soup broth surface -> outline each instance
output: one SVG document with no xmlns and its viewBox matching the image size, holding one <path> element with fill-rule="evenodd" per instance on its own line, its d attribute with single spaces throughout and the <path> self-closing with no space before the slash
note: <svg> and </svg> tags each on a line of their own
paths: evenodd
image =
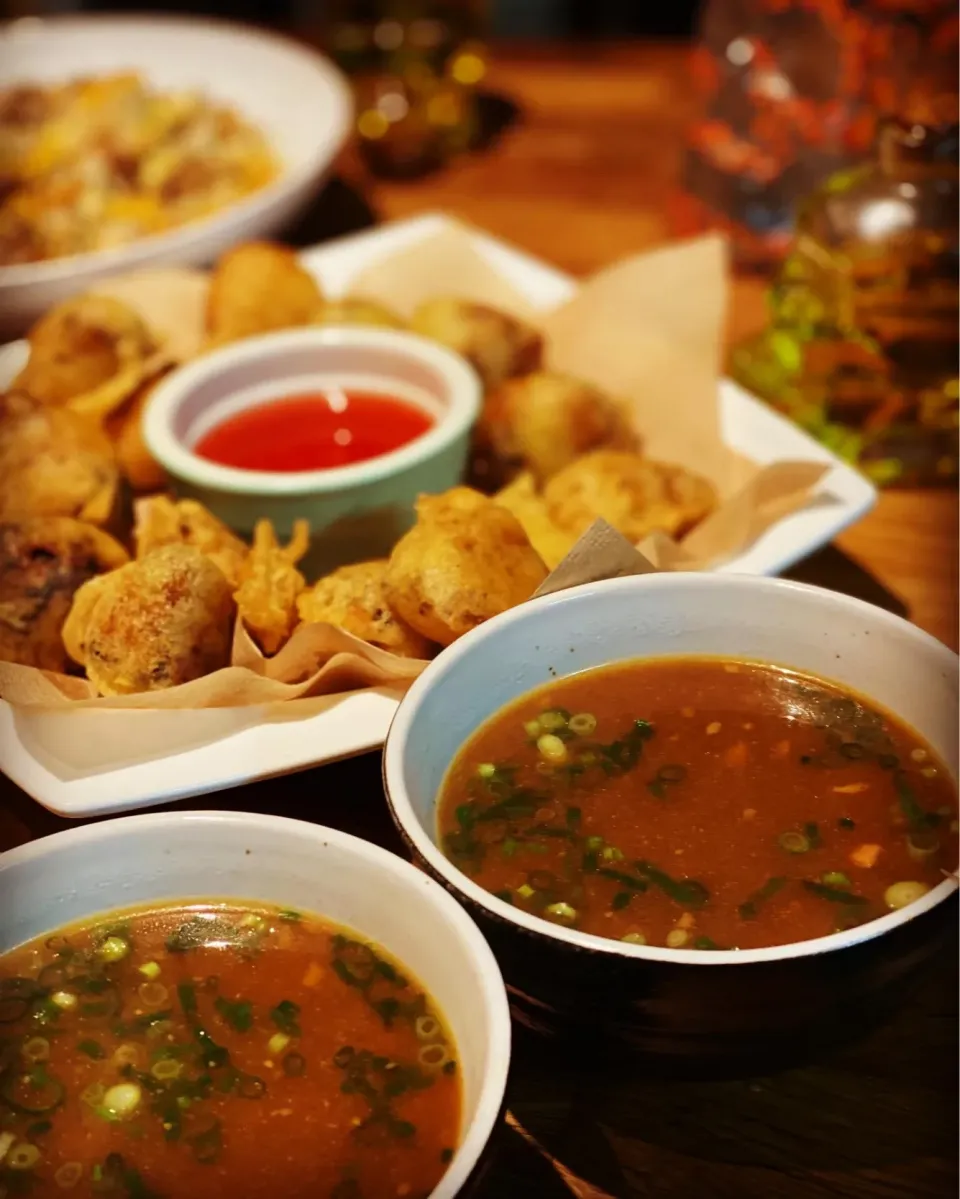
<svg viewBox="0 0 960 1199">
<path fill-rule="evenodd" d="M 437 803 L 440 844 L 450 858 L 484 888 L 527 912 L 596 935 L 673 948 L 746 949 L 803 941 L 863 923 L 919 898 L 957 866 L 957 792 L 946 766 L 917 734 L 888 713 L 826 681 L 766 665 L 713 658 L 667 658 L 617 664 L 571 676 L 521 697 L 482 725 L 455 757 Z"/>
<path fill-rule="evenodd" d="M 460 1086 L 452 1041 L 435 1006 L 407 970 L 379 948 L 311 914 L 231 903 L 182 905 L 114 914 L 103 923 L 69 928 L 27 944 L 0 959 L 0 1196 L 110 1196 L 114 1199 L 409 1199 L 427 1196 L 442 1176 L 459 1137 Z"/>
</svg>

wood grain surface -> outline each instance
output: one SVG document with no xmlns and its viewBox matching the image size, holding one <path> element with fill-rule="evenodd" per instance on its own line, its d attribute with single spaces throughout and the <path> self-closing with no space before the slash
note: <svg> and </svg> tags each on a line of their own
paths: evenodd
<svg viewBox="0 0 960 1199">
<path fill-rule="evenodd" d="M 828 1056 L 771 1076 L 739 1078 L 665 1077 L 634 1063 L 600 1068 L 582 1051 L 569 1057 L 520 1036 L 516 1045 L 510 1096 L 511 1121 L 501 1128 L 497 1156 L 478 1193 L 484 1199 L 626 1196 L 689 1199 L 933 1199 L 957 1194 L 957 971 L 954 953 L 918 981 L 913 996 L 887 1024 Z M 500 47 L 494 55 L 487 109 L 506 126 L 489 148 L 416 183 L 370 182 L 352 155 L 292 239 L 301 242 L 424 211 L 442 209 L 468 219 L 573 273 L 584 273 L 666 239 L 669 200 L 679 172 L 682 127 L 692 108 L 684 48 L 640 45 L 629 48 Z M 857 595 L 906 615 L 953 647 L 957 646 L 957 503 L 951 492 L 888 492 L 868 518 L 790 573 Z M 401 846 L 385 812 L 376 754 L 171 808 L 220 807 L 279 813 L 336 825 L 399 851 Z M 0 778 L 0 850 L 67 826 Z M 740 336 L 763 321 L 763 287 L 753 281 L 735 283 L 730 336 Z"/>
</svg>

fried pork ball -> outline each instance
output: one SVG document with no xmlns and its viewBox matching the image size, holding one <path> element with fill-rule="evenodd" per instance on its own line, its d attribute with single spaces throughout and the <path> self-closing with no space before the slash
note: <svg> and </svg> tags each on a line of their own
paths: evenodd
<svg viewBox="0 0 960 1199">
<path fill-rule="evenodd" d="M 93 579 L 91 589 L 81 588 L 74 600 L 78 618 L 70 622 L 68 640 L 72 650 L 79 653 L 88 677 L 100 695 L 113 696 L 167 689 L 200 677 L 228 665 L 235 608 L 230 585 L 222 571 L 195 547 L 181 544 L 162 547 L 100 579 Z"/>
<path fill-rule="evenodd" d="M 341 299 L 324 301 L 314 319 L 314 324 L 326 325 L 343 324 L 399 329 L 406 328 L 405 322 L 388 308 L 375 301 L 349 297 Z"/>
<path fill-rule="evenodd" d="M 134 531 L 135 557 L 141 558 L 163 546 L 183 544 L 197 548 L 218 566 L 235 588 L 240 585 L 243 567 L 249 552 L 248 545 L 197 501 L 186 499 L 177 501 L 165 495 L 157 495 L 138 500 L 134 506 Z"/>
<path fill-rule="evenodd" d="M 60 634 L 76 593 L 86 582 L 122 566 L 130 560 L 122 546 L 97 527 L 66 517 L 55 516 L 0 523 L 0 659 L 64 674 L 71 666 Z"/>
<path fill-rule="evenodd" d="M 28 332 L 29 356 L 26 364 L 12 385 L 44 404 L 55 406 L 69 405 L 78 413 L 101 419 L 126 400 L 156 366 L 158 350 L 150 331 L 136 312 L 119 301 L 106 296 L 86 295 L 65 301 L 47 312 Z"/>
<path fill-rule="evenodd" d="M 251 242 L 239 245 L 222 256 L 212 272 L 207 305 L 206 320 L 209 344 L 215 346 L 271 331 L 307 325 L 314 321 L 324 299 L 315 280 L 300 264 L 294 252 L 282 246 L 265 242 Z"/>
<path fill-rule="evenodd" d="M 10 395 L 0 402 L 0 520 L 26 516 L 70 516 L 96 524 L 106 524 L 114 514 L 119 484 L 119 471 L 113 446 L 99 424 L 66 408 L 47 407 L 25 396 Z"/>
<path fill-rule="evenodd" d="M 430 641 L 408 625 L 392 610 L 385 596 L 384 583 L 388 562 L 384 559 L 351 564 L 340 568 L 323 578 L 299 596 L 297 605 L 301 621 L 309 623 L 328 622 L 377 647 L 403 657 L 418 659 L 430 657 L 435 648 Z"/>
<path fill-rule="evenodd" d="M 624 403 L 573 377 L 545 371 L 538 372 L 508 380 L 486 398 L 477 434 L 478 445 L 486 444 L 510 474 L 525 468 L 542 482 L 587 452 L 600 448 L 639 450 L 639 440 Z"/>
<path fill-rule="evenodd" d="M 652 461 L 633 453 L 599 449 L 570 464 L 548 481 L 543 491 L 550 517 L 560 526 L 578 537 L 598 518 L 604 519 L 631 541 L 638 542 L 657 530 L 677 537 L 686 532 L 712 511 L 717 501 L 716 491 L 707 480 L 681 467 Z"/>
<path fill-rule="evenodd" d="M 546 576 L 547 570 L 517 519 L 509 511 L 469 488 L 459 487 L 437 496 L 421 496 L 416 505 L 417 523 L 395 546 L 384 578 L 384 593 L 391 608 L 410 626 L 427 639 L 445 646 L 491 617 L 528 599 Z"/>
<path fill-rule="evenodd" d="M 491 390 L 512 376 L 525 374 L 540 368 L 544 343 L 540 334 L 533 326 L 488 306 L 454 298 L 436 298 L 420 305 L 410 322 L 412 331 L 439 342 L 466 358 L 476 370 L 486 390 Z"/>
</svg>

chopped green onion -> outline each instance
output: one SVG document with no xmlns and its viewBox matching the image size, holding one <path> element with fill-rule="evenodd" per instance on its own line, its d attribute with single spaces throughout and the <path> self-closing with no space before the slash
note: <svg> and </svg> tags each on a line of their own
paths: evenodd
<svg viewBox="0 0 960 1199">
<path fill-rule="evenodd" d="M 538 718 L 539 725 L 543 729 L 549 731 L 554 731 L 567 727 L 569 718 L 569 714 L 561 709 L 543 711 Z"/>
<path fill-rule="evenodd" d="M 278 914 L 280 920 L 287 922 L 299 922 L 302 918 L 301 913 L 292 909 L 283 909 Z"/>
<path fill-rule="evenodd" d="M 573 923 L 577 918 L 578 914 L 576 909 L 570 905 L 564 902 L 557 902 L 547 905 L 544 909 L 544 914 L 549 917 L 563 923 Z"/>
<path fill-rule="evenodd" d="M 62 1164 L 54 1174 L 54 1182 L 60 1189 L 69 1190 L 77 1186 L 83 1175 L 83 1166 L 81 1162 L 74 1161 Z"/>
<path fill-rule="evenodd" d="M 674 928 L 666 935 L 666 946 L 672 948 L 680 948 L 684 946 L 689 939 L 689 933 L 684 929 Z"/>
<path fill-rule="evenodd" d="M 27 1129 L 27 1135 L 32 1137 L 43 1135 L 52 1130 L 54 1124 L 49 1120 L 40 1120 L 29 1125 Z"/>
<path fill-rule="evenodd" d="M 155 961 L 150 961 L 138 967 L 139 972 L 145 976 L 149 981 L 155 981 L 159 976 L 161 972 L 161 966 Z"/>
<path fill-rule="evenodd" d="M 138 987 L 137 994 L 143 1004 L 151 1008 L 160 1008 L 167 1002 L 169 995 L 168 989 L 162 984 L 150 981 L 142 984 Z"/>
<path fill-rule="evenodd" d="M 915 861 L 923 861 L 937 854 L 940 848 L 940 841 L 937 835 L 930 831 L 918 831 L 908 834 L 906 841 L 909 856 Z"/>
<path fill-rule="evenodd" d="M 564 762 L 568 756 L 565 743 L 553 733 L 548 732 L 541 735 L 537 741 L 537 749 L 543 758 L 552 763 Z"/>
<path fill-rule="evenodd" d="M 35 1063 L 45 1061 L 49 1058 L 50 1050 L 50 1045 L 49 1041 L 42 1037 L 34 1037 L 27 1040 L 21 1047 L 21 1054 L 28 1062 Z"/>
<path fill-rule="evenodd" d="M 177 987 L 177 991 L 180 1005 L 185 1015 L 189 1018 L 196 1015 L 198 1010 L 197 1005 L 196 988 L 194 984 L 190 983 L 180 983 Z"/>
<path fill-rule="evenodd" d="M 16 1134 L 8 1131 L 0 1133 L 0 1162 L 2 1162 L 9 1150 L 16 1141 Z"/>
<path fill-rule="evenodd" d="M 803 854 L 809 852 L 812 847 L 809 838 L 802 833 L 794 830 L 790 830 L 779 835 L 778 840 L 779 846 L 787 852 L 793 854 Z"/>
<path fill-rule="evenodd" d="M 106 1052 L 98 1042 L 92 1039 L 86 1039 L 78 1042 L 77 1049 L 88 1057 L 94 1060 L 101 1060 L 106 1056 Z"/>
<path fill-rule="evenodd" d="M 523 723 L 524 730 L 528 737 L 534 740 L 538 737 L 543 730 L 539 720 L 533 719 Z"/>
<path fill-rule="evenodd" d="M 271 1054 L 278 1054 L 282 1052 L 290 1042 L 291 1038 L 286 1033 L 277 1032 L 271 1036 L 268 1042 L 268 1049 Z"/>
<path fill-rule="evenodd" d="M 903 881 L 892 884 L 884 891 L 884 901 L 887 907 L 893 910 L 898 910 L 915 902 L 931 890 L 927 884 L 916 881 Z"/>
<path fill-rule="evenodd" d="M 516 888 L 517 895 L 524 899 L 529 899 L 535 894 L 535 890 L 526 883 L 525 883 Z"/>
<path fill-rule="evenodd" d="M 163 1058 L 155 1063 L 150 1069 L 151 1075 L 160 1081 L 167 1081 L 175 1079 L 180 1075 L 182 1068 L 181 1063 L 172 1058 Z"/>
<path fill-rule="evenodd" d="M 418 1053 L 418 1060 L 421 1065 L 429 1069 L 436 1070 L 441 1069 L 449 1059 L 449 1053 L 445 1044 L 440 1042 L 434 1042 L 422 1047 Z"/>
<path fill-rule="evenodd" d="M 830 871 L 821 875 L 820 881 L 826 885 L 832 887 L 848 888 L 852 886 L 851 881 L 847 875 L 840 871 Z"/>
<path fill-rule="evenodd" d="M 81 1093 L 80 1097 L 82 1101 L 89 1106 L 94 1107 L 101 1105 L 105 1095 L 105 1087 L 100 1083 L 92 1083 L 85 1088 Z"/>
<path fill-rule="evenodd" d="M 122 960 L 130 951 L 130 943 L 121 937 L 110 935 L 98 947 L 97 954 L 103 961 L 114 962 Z"/>
<path fill-rule="evenodd" d="M 434 1040 L 438 1038 L 442 1032 L 442 1028 L 439 1021 L 433 1016 L 426 1015 L 417 1017 L 414 1027 L 418 1040 L 426 1042 Z"/>
<path fill-rule="evenodd" d="M 33 1169 L 41 1159 L 40 1150 L 35 1146 L 26 1142 L 22 1142 L 15 1145 L 8 1151 L 4 1160 L 4 1164 L 9 1170 L 22 1171 Z"/>
<path fill-rule="evenodd" d="M 615 894 L 611 902 L 611 910 L 618 911 L 625 909 L 631 901 L 634 893 L 629 891 L 620 891 Z"/>
<path fill-rule="evenodd" d="M 648 944 L 647 939 L 642 933 L 636 932 L 630 932 L 621 937 L 621 941 L 628 944 L 643 945 Z"/>
<path fill-rule="evenodd" d="M 143 1051 L 140 1045 L 130 1042 L 126 1042 L 117 1047 L 112 1056 L 113 1062 L 120 1067 L 127 1066 L 137 1066 L 143 1058 Z"/>
<path fill-rule="evenodd" d="M 138 1084 L 126 1082 L 113 1085 L 105 1093 L 103 1099 L 103 1107 L 117 1118 L 124 1119 L 132 1116 L 139 1106 L 142 1099 L 142 1089 Z"/>
<path fill-rule="evenodd" d="M 614 846 L 608 845 L 601 850 L 600 857 L 606 861 L 620 861 L 624 859 L 624 854 L 620 849 Z"/>
<path fill-rule="evenodd" d="M 568 724 L 570 731 L 579 736 L 589 736 L 594 733 L 597 727 L 597 719 L 592 713 L 586 712 L 574 714 L 570 718 Z"/>
<path fill-rule="evenodd" d="M 586 851 L 595 852 L 601 850 L 604 845 L 604 837 L 593 835 L 586 838 L 584 843 Z"/>
<path fill-rule="evenodd" d="M 496 767 L 494 763 L 485 762 L 477 765 L 477 772 L 478 776 L 484 779 L 491 779 L 495 777 L 496 773 Z"/>
<path fill-rule="evenodd" d="M 50 997 L 50 1001 L 58 1008 L 62 1010 L 69 1010 L 76 1007 L 78 1002 L 78 998 L 74 993 L 66 991 L 56 991 Z"/>
</svg>

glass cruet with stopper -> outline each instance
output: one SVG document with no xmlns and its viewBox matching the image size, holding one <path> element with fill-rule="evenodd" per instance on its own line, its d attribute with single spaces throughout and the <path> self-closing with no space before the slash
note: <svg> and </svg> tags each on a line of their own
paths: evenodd
<svg viewBox="0 0 960 1199">
<path fill-rule="evenodd" d="M 731 366 L 734 378 L 795 420 L 879 483 L 911 485 L 955 482 L 958 464 L 958 127 L 954 97 L 947 102 L 925 106 L 883 123 L 872 163 L 832 175 L 799 209 L 794 243 L 769 294 L 771 321 L 767 331 L 734 349 Z"/>
</svg>

